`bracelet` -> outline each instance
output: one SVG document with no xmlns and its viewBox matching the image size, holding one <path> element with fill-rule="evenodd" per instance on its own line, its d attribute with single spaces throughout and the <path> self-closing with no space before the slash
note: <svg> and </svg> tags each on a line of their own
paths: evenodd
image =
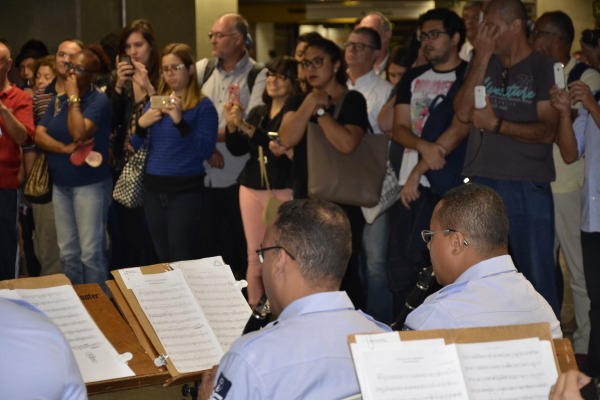
<svg viewBox="0 0 600 400">
<path fill-rule="evenodd" d="M 495 134 L 500 134 L 500 130 L 503 122 L 504 121 L 503 118 L 498 118 L 498 119 L 493 132 Z"/>
</svg>

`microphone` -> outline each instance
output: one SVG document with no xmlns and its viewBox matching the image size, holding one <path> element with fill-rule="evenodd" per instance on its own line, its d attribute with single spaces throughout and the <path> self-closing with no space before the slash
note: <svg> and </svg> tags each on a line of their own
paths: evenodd
<svg viewBox="0 0 600 400">
<path fill-rule="evenodd" d="M 430 288 L 436 283 L 435 278 L 435 274 L 431 265 L 430 266 L 422 268 L 418 275 L 418 280 L 416 286 L 409 295 L 403 307 L 395 321 L 389 326 L 395 331 L 401 330 L 409 313 L 423 303 L 425 299 L 430 293 Z"/>
<path fill-rule="evenodd" d="M 268 317 L 271 312 L 270 308 L 270 304 L 266 294 L 263 294 L 261 298 L 252 313 L 244 328 L 242 335 L 244 334 L 262 329 L 269 321 Z"/>
</svg>

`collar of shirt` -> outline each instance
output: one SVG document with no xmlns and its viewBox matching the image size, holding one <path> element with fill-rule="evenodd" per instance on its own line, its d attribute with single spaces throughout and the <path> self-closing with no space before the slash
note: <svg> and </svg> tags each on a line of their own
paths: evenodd
<svg viewBox="0 0 600 400">
<path fill-rule="evenodd" d="M 459 276 L 454 283 L 446 286 L 439 291 L 437 296 L 438 298 L 451 293 L 458 287 L 463 285 L 471 281 L 498 274 L 517 271 L 510 255 L 504 255 L 484 260 L 470 267 Z"/>
<path fill-rule="evenodd" d="M 381 62 L 378 66 L 374 66 L 374 70 L 376 75 L 380 75 L 386 71 L 386 67 L 387 67 L 390 54 L 390 52 L 388 48 L 386 51 L 386 56 Z"/>
<path fill-rule="evenodd" d="M 281 322 L 302 315 L 318 312 L 342 310 L 355 310 L 353 304 L 346 293 L 342 291 L 338 291 L 336 292 L 329 292 L 317 293 L 303 297 L 292 302 L 284 309 L 277 320 Z"/>
<path fill-rule="evenodd" d="M 356 83 L 354 84 L 353 84 L 351 79 L 347 79 L 347 85 L 349 90 L 359 90 L 361 89 L 357 89 L 362 87 L 364 88 L 368 87 L 373 80 L 374 79 L 380 79 L 377 75 L 374 70 L 372 70 L 367 73 L 363 75 L 356 79 Z"/>
<path fill-rule="evenodd" d="M 222 72 L 229 75 L 229 74 L 234 75 L 238 74 L 241 71 L 243 71 L 250 61 L 250 59 L 249 55 L 247 51 L 245 51 L 243 56 L 242 57 L 236 64 L 234 68 L 231 72 L 228 72 L 222 69 L 220 59 L 217 66 Z"/>
<path fill-rule="evenodd" d="M 8 99 L 13 97 L 17 95 L 17 90 L 13 90 L 17 87 L 16 86 L 15 84 L 11 84 L 8 90 L 4 91 L 0 93 L 0 97 L 4 99 Z"/>
</svg>

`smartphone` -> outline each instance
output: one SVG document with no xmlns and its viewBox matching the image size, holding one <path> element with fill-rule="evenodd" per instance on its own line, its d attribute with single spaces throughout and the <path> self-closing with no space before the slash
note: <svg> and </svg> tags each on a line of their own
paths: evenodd
<svg viewBox="0 0 600 400">
<path fill-rule="evenodd" d="M 239 85 L 236 83 L 230 83 L 228 87 L 228 103 L 233 105 L 236 101 L 239 105 L 240 100 Z"/>
<path fill-rule="evenodd" d="M 564 68 L 563 64 L 558 62 L 559 63 L 555 63 L 553 68 L 554 74 L 555 83 L 559 89 L 565 89 L 566 85 L 565 84 L 564 72 Z"/>
<path fill-rule="evenodd" d="M 486 93 L 485 86 L 479 85 L 475 86 L 474 90 L 475 102 L 475 108 L 478 109 L 482 109 L 486 107 Z"/>
<path fill-rule="evenodd" d="M 119 57 L 119 61 L 121 62 L 125 62 L 131 65 L 132 65 L 131 58 L 130 56 L 126 55 L 120 55 Z"/>
<path fill-rule="evenodd" d="M 279 133 L 277 132 L 268 132 L 268 135 L 269 139 L 279 141 Z"/>
<path fill-rule="evenodd" d="M 171 102 L 171 97 L 169 96 L 151 96 L 150 101 L 150 107 L 154 109 L 164 109 L 169 107 Z"/>
</svg>

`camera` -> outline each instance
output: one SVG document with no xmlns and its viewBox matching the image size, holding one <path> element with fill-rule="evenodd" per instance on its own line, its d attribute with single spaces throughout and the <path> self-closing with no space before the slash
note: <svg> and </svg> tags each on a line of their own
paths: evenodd
<svg viewBox="0 0 600 400">
<path fill-rule="evenodd" d="M 169 96 L 151 96 L 150 100 L 151 106 L 151 108 L 156 109 L 164 109 L 169 108 L 172 102 L 172 98 Z"/>
</svg>

